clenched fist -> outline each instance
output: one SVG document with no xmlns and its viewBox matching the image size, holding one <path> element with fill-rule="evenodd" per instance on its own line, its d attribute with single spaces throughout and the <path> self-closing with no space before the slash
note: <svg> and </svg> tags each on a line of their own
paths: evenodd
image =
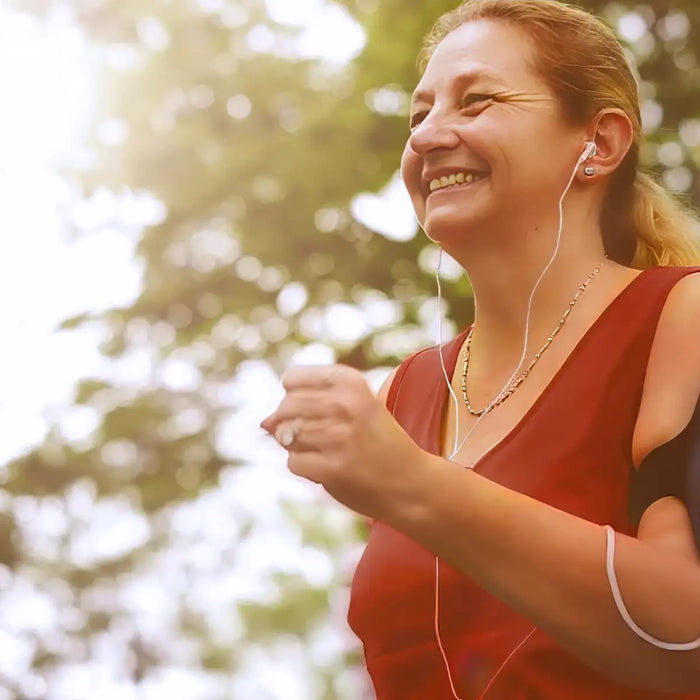
<svg viewBox="0 0 700 700">
<path fill-rule="evenodd" d="M 381 520 L 389 509 L 410 505 L 415 489 L 420 488 L 431 455 L 418 447 L 392 417 L 380 399 L 374 396 L 361 372 L 344 365 L 326 366 L 298 366 L 287 370 L 281 379 L 286 395 L 277 410 L 261 422 L 261 427 L 276 438 L 289 452 L 288 467 L 293 473 L 320 484 L 337 500 L 357 512 Z"/>
</svg>

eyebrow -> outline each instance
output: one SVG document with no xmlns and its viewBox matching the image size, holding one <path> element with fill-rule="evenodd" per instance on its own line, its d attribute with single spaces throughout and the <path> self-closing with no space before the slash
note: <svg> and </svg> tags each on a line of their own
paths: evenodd
<svg viewBox="0 0 700 700">
<path fill-rule="evenodd" d="M 502 79 L 495 75 L 483 69 L 474 69 L 463 72 L 455 78 L 455 82 L 461 86 L 465 86 L 469 84 L 474 83 L 483 78 L 500 83 L 501 85 L 505 85 Z M 424 90 L 417 90 L 412 94 L 411 103 L 420 102 L 429 102 L 432 97 L 432 93 Z"/>
</svg>

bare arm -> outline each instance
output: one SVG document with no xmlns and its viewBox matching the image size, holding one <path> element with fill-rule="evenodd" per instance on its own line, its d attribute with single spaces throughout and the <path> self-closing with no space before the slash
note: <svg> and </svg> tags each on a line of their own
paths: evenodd
<svg viewBox="0 0 700 700">
<path fill-rule="evenodd" d="M 700 690 L 700 651 L 670 652 L 653 647 L 637 637 L 622 620 L 614 604 L 605 571 L 605 532 L 601 527 L 492 482 L 468 470 L 460 470 L 442 458 L 429 456 L 423 468 L 424 484 L 412 503 L 394 506 L 382 519 L 423 545 L 482 585 L 590 665 L 621 681 L 655 690 Z M 700 637 L 700 565 L 686 557 L 673 554 L 653 543 L 617 534 L 615 566 L 625 603 L 639 625 L 659 638 L 679 643 Z"/>
</svg>

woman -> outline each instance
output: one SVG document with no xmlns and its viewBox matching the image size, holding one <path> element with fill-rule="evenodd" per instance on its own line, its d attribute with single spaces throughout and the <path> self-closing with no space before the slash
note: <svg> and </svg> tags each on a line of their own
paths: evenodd
<svg viewBox="0 0 700 700">
<path fill-rule="evenodd" d="M 261 424 L 289 450 L 289 469 L 323 485 L 340 502 L 376 521 L 353 582 L 349 621 L 364 644 L 368 668 L 379 699 L 700 698 L 700 534 L 697 504 L 685 484 L 700 453 L 700 274 L 692 220 L 657 186 L 638 172 L 640 121 L 636 82 L 611 31 L 587 13 L 551 0 L 473 0 L 442 18 L 426 41 L 424 72 L 413 97 L 410 135 L 402 162 L 403 178 L 425 233 L 463 266 L 474 289 L 476 321 L 443 348 L 429 348 L 406 359 L 373 397 L 360 373 L 344 366 L 292 368 L 282 379 L 288 393 L 278 410 Z"/>
</svg>

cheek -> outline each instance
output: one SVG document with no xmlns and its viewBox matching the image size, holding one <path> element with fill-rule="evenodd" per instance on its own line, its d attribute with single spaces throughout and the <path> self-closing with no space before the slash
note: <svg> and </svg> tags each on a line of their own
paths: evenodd
<svg viewBox="0 0 700 700">
<path fill-rule="evenodd" d="M 421 224 L 424 222 L 425 214 L 425 203 L 422 191 L 422 179 L 423 161 L 420 157 L 410 150 L 407 144 L 402 157 L 400 170 L 403 183 L 410 197 L 416 214 Z"/>
</svg>

